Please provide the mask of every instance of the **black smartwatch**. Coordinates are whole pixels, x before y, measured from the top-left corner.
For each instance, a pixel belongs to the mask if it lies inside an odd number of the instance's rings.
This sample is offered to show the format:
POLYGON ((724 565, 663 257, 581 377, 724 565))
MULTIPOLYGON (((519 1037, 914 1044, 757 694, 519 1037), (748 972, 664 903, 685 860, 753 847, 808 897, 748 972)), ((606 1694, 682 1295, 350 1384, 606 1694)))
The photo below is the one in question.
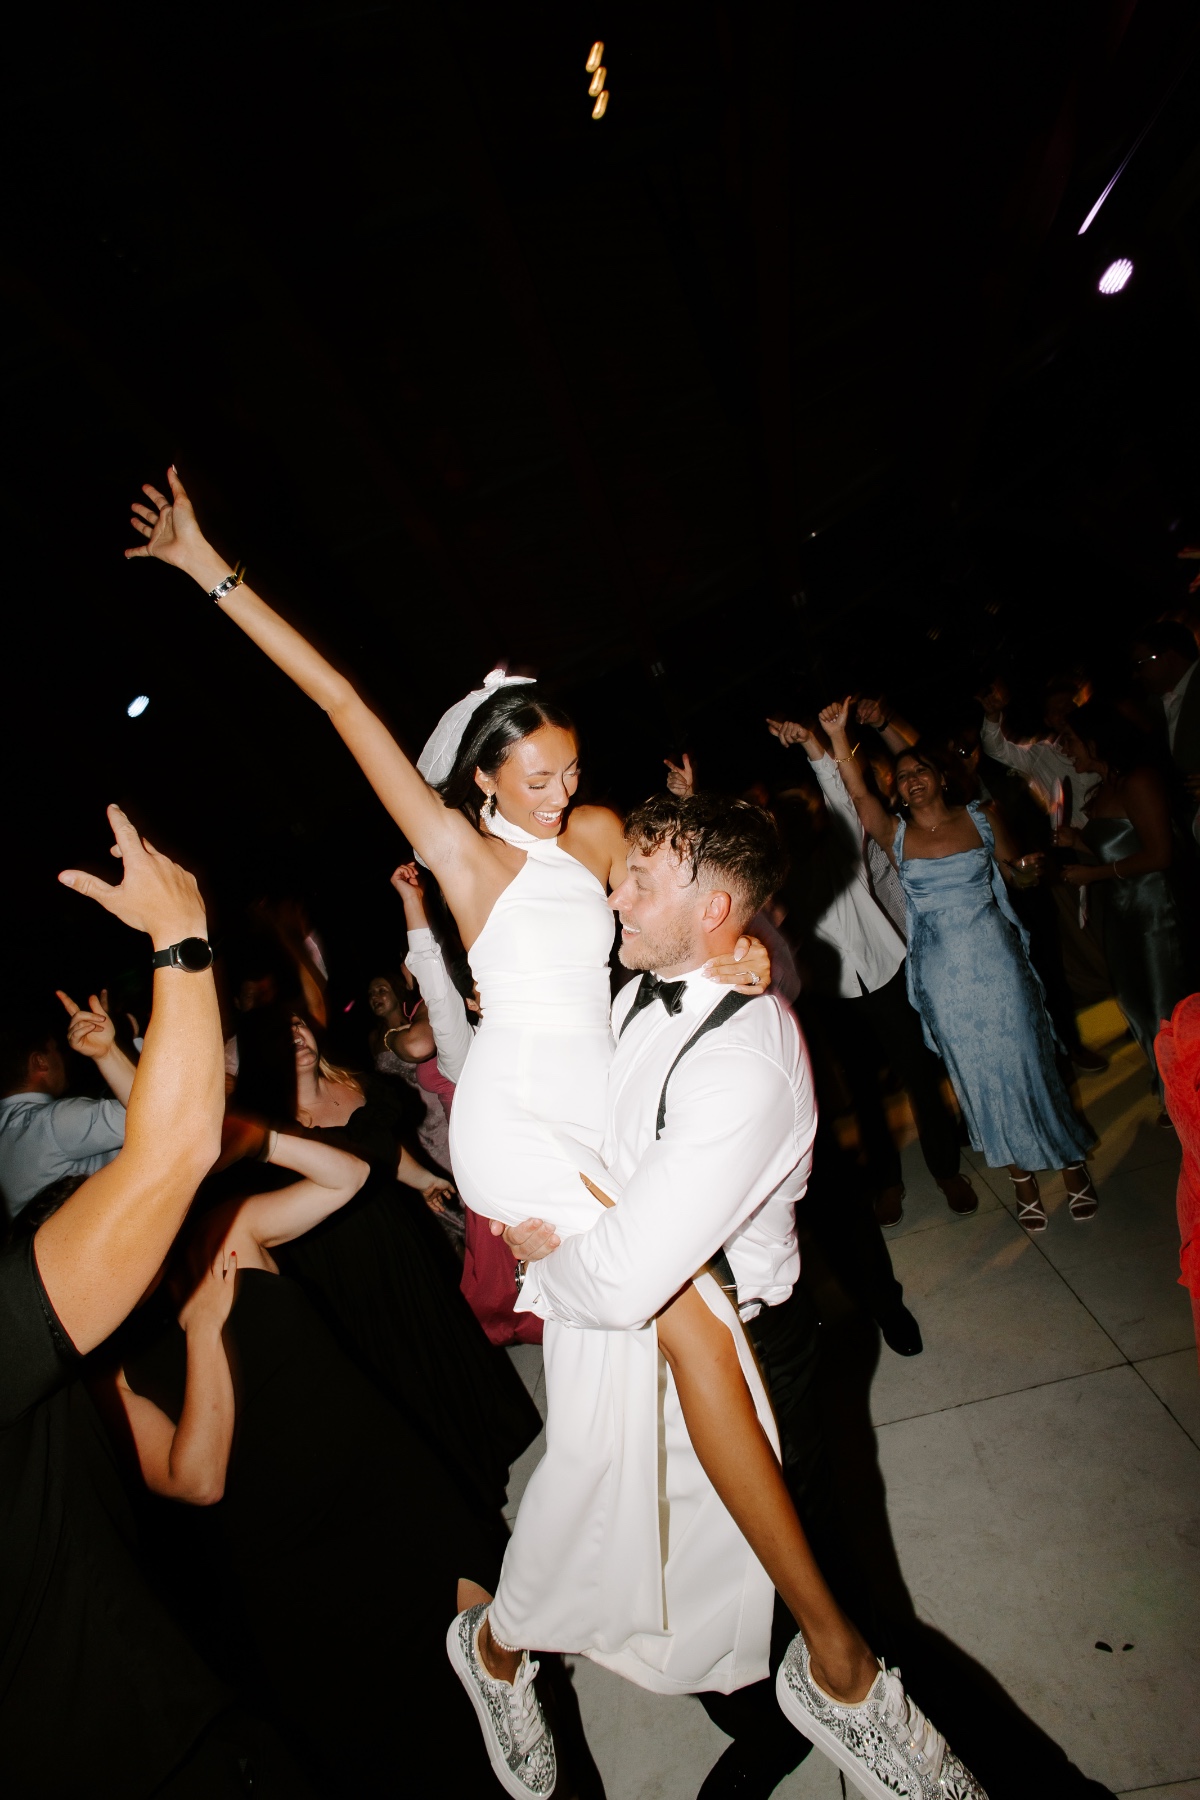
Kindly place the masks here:
POLYGON ((151 967, 155 969, 168 967, 177 968, 193 973, 204 972, 212 966, 214 955, 211 945, 207 940, 197 937, 189 937, 154 953, 151 967))

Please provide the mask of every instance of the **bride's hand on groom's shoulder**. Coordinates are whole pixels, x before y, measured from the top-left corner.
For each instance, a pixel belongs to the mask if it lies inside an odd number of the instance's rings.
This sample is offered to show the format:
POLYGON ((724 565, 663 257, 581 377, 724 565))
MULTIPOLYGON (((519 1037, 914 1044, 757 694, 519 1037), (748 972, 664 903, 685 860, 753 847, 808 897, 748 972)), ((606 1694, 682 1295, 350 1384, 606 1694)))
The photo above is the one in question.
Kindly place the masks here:
POLYGON ((517 1262, 529 1262, 543 1259, 559 1246, 561 1241, 552 1227, 539 1219, 528 1219, 516 1226, 506 1227, 498 1220, 490 1220, 490 1229, 493 1236, 502 1236, 517 1262))

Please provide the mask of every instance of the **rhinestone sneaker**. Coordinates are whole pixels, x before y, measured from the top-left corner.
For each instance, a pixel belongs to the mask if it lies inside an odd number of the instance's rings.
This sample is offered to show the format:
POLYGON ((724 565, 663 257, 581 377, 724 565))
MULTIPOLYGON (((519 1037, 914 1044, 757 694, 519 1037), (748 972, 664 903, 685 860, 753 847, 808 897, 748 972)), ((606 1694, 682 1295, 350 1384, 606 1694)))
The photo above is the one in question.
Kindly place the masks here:
POLYGON ((533 1686, 540 1665, 525 1653, 513 1685, 490 1677, 478 1653, 478 1635, 488 1608, 481 1603, 459 1614, 450 1625, 446 1641, 449 1658, 477 1713, 493 1770, 506 1792, 517 1800, 548 1800, 557 1782, 554 1744, 533 1686))
POLYGON ((880 1672, 864 1701, 848 1706, 830 1699, 816 1684, 810 1672, 808 1648, 801 1634, 796 1634, 775 1681, 778 1701, 789 1721, 839 1768, 858 1791, 874 1800, 987 1800, 985 1790, 947 1746, 944 1738, 906 1694, 897 1671, 880 1666, 880 1672))

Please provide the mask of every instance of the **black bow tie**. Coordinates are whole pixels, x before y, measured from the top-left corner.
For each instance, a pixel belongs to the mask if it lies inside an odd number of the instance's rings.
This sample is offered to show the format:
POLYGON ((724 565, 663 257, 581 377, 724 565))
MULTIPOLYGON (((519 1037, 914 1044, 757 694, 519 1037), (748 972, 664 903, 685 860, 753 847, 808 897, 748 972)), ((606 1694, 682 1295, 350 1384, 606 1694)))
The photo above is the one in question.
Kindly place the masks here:
POLYGON ((685 980, 664 982, 650 972, 645 972, 642 976, 637 994, 621 1028, 622 1033, 638 1013, 653 1003, 656 999, 661 1000, 668 1015, 675 1016, 682 1009, 682 997, 687 984, 685 980))

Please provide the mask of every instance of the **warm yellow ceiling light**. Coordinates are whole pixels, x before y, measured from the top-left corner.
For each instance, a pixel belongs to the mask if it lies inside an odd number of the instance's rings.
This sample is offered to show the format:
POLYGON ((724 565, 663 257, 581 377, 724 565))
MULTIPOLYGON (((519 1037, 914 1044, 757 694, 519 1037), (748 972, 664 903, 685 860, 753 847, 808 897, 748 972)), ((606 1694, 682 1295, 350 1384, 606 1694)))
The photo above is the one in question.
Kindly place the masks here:
POLYGON ((595 102, 592 112, 593 119, 600 119, 605 115, 609 98, 608 90, 604 90, 599 95, 595 102))
POLYGON ((595 98, 601 93, 605 86, 606 70, 602 65, 594 73, 588 90, 589 96, 595 98))
POLYGON ((600 67, 604 51, 604 42, 596 41, 593 45, 589 54, 586 65, 586 71, 592 75, 600 67))

